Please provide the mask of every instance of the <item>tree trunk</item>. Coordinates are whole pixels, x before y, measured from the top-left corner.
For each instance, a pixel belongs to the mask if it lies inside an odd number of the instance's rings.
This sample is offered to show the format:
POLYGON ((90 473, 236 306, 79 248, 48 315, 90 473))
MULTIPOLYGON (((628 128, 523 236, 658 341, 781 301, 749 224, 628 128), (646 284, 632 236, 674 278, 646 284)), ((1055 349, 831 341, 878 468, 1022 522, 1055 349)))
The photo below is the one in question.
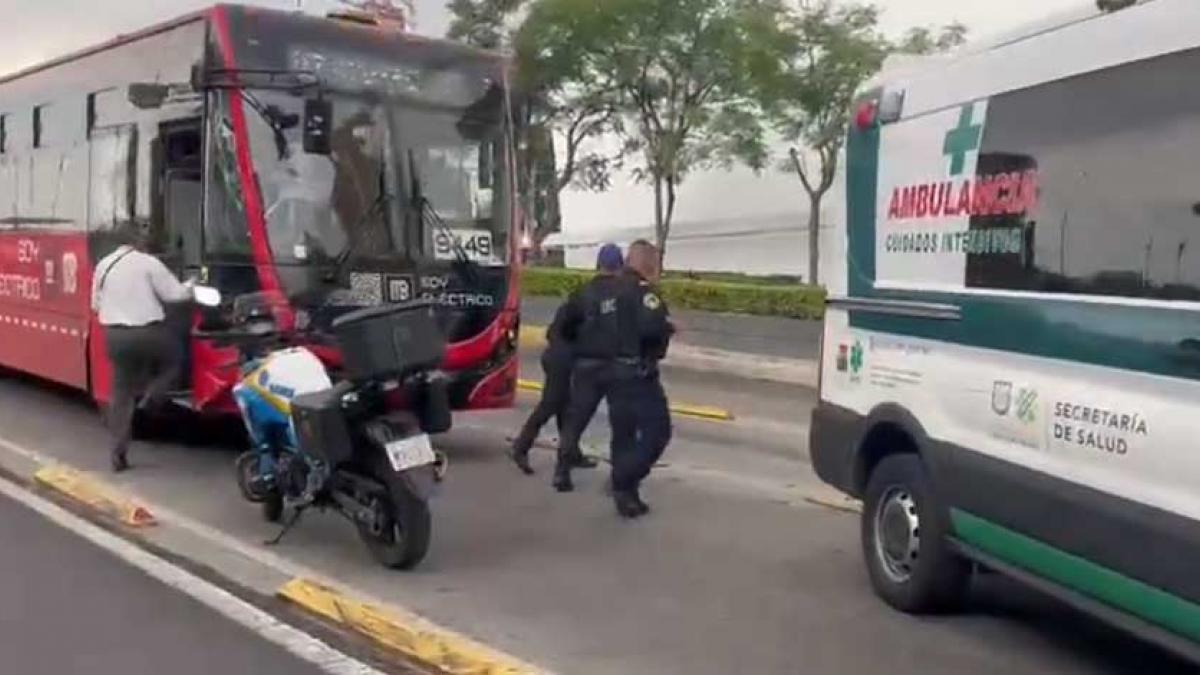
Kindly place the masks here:
POLYGON ((661 245, 662 235, 665 225, 664 201, 663 188, 664 179, 657 174, 654 178, 655 200, 655 228, 656 244, 661 245))
POLYGON ((812 285, 819 285, 820 231, 820 211, 823 194, 814 192, 810 197, 810 210, 808 220, 808 246, 809 250, 808 273, 808 282, 812 285))
POLYGON ((666 183, 667 193, 666 212, 661 226, 656 233, 657 237, 656 244, 658 248, 660 270, 662 270, 665 259, 670 231, 677 199, 676 188, 676 181, 672 178, 667 178, 666 183))
POLYGON ((543 216, 534 239, 540 251, 541 242, 552 233, 561 232, 562 219, 560 197, 551 187, 546 193, 544 198, 545 202, 542 209, 543 216))

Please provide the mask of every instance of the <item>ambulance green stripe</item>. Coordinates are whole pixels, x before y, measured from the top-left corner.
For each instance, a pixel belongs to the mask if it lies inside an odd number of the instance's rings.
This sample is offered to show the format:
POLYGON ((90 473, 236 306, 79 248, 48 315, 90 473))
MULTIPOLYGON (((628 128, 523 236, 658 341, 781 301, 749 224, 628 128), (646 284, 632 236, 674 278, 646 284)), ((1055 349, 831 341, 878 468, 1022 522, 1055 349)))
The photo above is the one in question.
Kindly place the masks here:
POLYGON ((961 541, 1005 561, 1185 637, 1200 642, 1200 606, 1074 555, 1062 551, 961 510, 953 509, 951 515, 956 535, 961 541))

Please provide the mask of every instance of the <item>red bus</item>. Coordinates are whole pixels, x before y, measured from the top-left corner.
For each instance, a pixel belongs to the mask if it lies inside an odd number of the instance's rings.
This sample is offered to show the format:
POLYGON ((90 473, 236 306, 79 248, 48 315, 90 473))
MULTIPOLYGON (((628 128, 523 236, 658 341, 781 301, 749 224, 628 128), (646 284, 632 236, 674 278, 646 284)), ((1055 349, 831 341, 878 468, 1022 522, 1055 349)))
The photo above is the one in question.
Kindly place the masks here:
MULTIPOLYGON (((513 126, 506 59, 454 43, 422 38, 353 15, 323 17, 222 4, 0 79, 0 365, 88 391, 100 403, 108 401, 110 376, 101 331, 88 307, 92 267, 130 233, 140 232, 172 270, 220 289, 226 298, 249 292, 278 293, 289 320, 317 336, 338 314, 365 306, 427 297, 435 302, 450 342, 444 367, 449 377, 451 402, 457 410, 512 406, 517 374, 519 210, 515 196, 513 126)), ((237 375, 230 352, 188 335, 189 316, 175 317, 188 364, 177 400, 201 412, 234 411, 228 392, 237 375)), ((336 369, 337 350, 313 347, 336 369)))

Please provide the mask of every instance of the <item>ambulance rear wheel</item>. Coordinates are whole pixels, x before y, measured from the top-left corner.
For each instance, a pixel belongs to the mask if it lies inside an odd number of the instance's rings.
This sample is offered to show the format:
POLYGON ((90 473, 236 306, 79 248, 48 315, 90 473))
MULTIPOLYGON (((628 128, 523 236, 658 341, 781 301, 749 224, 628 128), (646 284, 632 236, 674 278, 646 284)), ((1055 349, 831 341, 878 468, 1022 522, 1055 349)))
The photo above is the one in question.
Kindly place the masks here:
POLYGON ((938 497, 919 455, 905 453, 887 456, 875 468, 868 481, 861 523, 861 540, 864 557, 874 590, 887 603, 900 611, 917 614, 951 611, 958 608, 965 596, 970 577, 970 564, 951 550, 948 540, 951 530, 948 510, 938 497))

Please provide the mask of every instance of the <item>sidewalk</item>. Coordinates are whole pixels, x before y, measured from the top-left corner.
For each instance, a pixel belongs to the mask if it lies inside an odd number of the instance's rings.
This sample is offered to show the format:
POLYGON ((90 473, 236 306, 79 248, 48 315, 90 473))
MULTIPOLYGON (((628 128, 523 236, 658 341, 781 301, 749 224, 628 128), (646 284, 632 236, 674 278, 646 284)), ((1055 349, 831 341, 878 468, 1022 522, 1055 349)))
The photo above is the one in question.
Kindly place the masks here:
MULTIPOLYGON (((739 377, 815 387, 821 324, 816 321, 680 310, 671 312, 680 325, 682 331, 673 342, 666 365, 684 369, 720 373, 739 377)), ((539 346, 544 340, 544 328, 550 321, 561 300, 555 298, 527 297, 522 300, 523 323, 522 344, 531 348, 539 346)))

